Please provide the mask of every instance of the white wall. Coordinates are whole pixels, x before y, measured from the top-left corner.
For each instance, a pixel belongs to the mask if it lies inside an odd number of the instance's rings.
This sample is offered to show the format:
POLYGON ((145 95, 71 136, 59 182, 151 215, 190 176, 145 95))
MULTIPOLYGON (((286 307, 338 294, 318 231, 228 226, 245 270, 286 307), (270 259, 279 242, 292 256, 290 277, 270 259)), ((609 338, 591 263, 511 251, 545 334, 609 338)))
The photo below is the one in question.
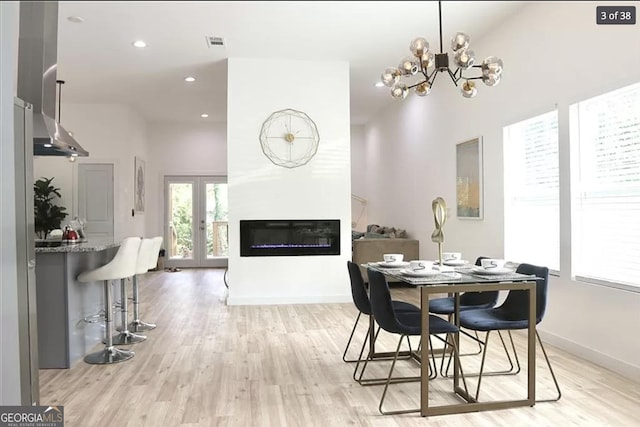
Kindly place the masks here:
MULTIPOLYGON (((47 177, 55 177, 53 184, 61 189, 62 205, 67 207, 68 216, 62 224, 76 216, 77 207, 75 183, 77 171, 77 163, 114 163, 114 238, 120 239, 130 236, 138 236, 147 235, 145 221, 148 212, 132 216, 131 212, 134 206, 134 166, 135 156, 139 156, 148 163, 148 156, 146 123, 138 113, 130 107, 118 104, 62 104, 61 123, 89 153, 89 157, 78 157, 76 163, 70 163, 66 157, 48 156, 39 156, 34 158, 34 178, 47 177)), ((150 194, 148 184, 145 194, 150 194)), ((147 200, 148 206, 155 201, 147 200)))
POLYGON ((351 125, 351 192, 355 197, 351 199, 352 229, 360 231, 365 231, 368 220, 368 203, 364 197, 367 188, 366 175, 367 166, 366 161, 366 147, 365 130, 364 125, 351 125), (365 201, 360 200, 356 198, 363 198, 365 201))
POLYGON ((422 100, 410 95, 402 104, 392 104, 367 125, 368 161, 376 176, 369 176, 367 191, 372 219, 405 227, 421 241, 421 256, 435 257, 436 247, 428 237, 433 225, 429 203, 436 195, 442 195, 450 206, 450 215, 455 213, 455 144, 482 135, 484 143, 484 221, 460 220, 451 215, 445 227, 445 249, 462 251, 468 260, 480 255, 503 256, 503 207, 502 128, 506 125, 555 108, 559 110, 561 185, 561 276, 551 278, 547 315, 540 327, 545 339, 601 364, 640 380, 640 341, 627 329, 611 327, 612 323, 623 325, 640 325, 640 294, 572 281, 570 273, 570 222, 568 106, 572 103, 640 80, 640 58, 634 50, 640 43, 640 32, 636 26, 626 25, 597 26, 595 22, 596 2, 533 2, 484 39, 477 41, 472 38, 472 46, 479 58, 495 54, 504 60, 505 74, 500 86, 489 88, 480 83, 478 96, 473 99, 462 98, 444 75, 438 78, 430 95, 422 100), (393 191, 395 185, 404 191, 393 191))
POLYGON ((149 123, 148 128, 148 138, 149 144, 147 170, 147 190, 149 204, 154 207, 147 214, 147 230, 152 235, 162 235, 163 231, 164 203, 163 185, 164 175, 206 175, 227 176, 227 154, 226 123, 193 123, 177 124, 149 123))
POLYGON ((350 223, 350 135, 349 112, 349 65, 343 62, 242 59, 232 57, 228 62, 228 126, 229 238, 230 242, 229 269, 229 304, 295 303, 335 301, 350 301, 346 262, 351 256, 350 223), (341 256, 240 257, 239 224, 240 219, 341 219, 341 256), (272 112, 285 108, 294 108, 305 112, 316 122, 320 136, 320 144, 316 155, 307 165, 292 169, 275 166, 262 152, 258 137, 263 122, 272 112), (260 79, 255 78, 255 70, 260 70, 260 79))
POLYGON ((0 136, 0 204, 3 208, 0 217, 0 257, 1 261, 0 276, 0 405, 21 405, 20 386, 20 368, 18 334, 16 251, 15 212, 15 188, 13 110, 13 99, 16 94, 16 78, 18 46, 19 10, 18 2, 0 2, 1 33, 0 44, 0 121, 1 125, 0 136))

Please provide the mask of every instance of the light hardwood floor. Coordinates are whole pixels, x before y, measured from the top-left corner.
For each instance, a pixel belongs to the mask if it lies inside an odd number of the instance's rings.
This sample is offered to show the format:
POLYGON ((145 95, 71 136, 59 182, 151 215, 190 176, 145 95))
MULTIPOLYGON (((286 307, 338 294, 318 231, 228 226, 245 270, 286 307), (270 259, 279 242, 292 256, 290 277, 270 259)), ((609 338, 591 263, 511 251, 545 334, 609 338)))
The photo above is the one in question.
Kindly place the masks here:
MULTIPOLYGON (((382 388, 378 386, 363 387, 351 380, 353 365, 342 362, 341 355, 356 314, 353 304, 286 305, 278 306, 226 306, 222 269, 185 269, 180 272, 150 272, 141 279, 142 319, 159 325, 148 333, 146 342, 132 346, 136 353, 132 360, 109 366, 89 365, 81 361, 68 370, 41 370, 41 405, 64 405, 66 426, 345 426, 486 426, 640 426, 640 385, 602 368, 548 345, 547 349, 563 391, 563 398, 558 402, 500 411, 422 418, 418 415, 382 416, 377 409, 382 388)), ((525 370, 518 375, 483 378, 481 398, 501 399, 514 394, 525 396, 525 370)), ((418 407, 419 383, 392 385, 386 404, 395 407, 418 407)), ((552 395, 554 390, 540 351, 538 351, 538 399, 552 395)), ((439 378, 432 382, 434 404, 449 401, 450 380, 439 378)), ((497 346, 497 336, 492 338, 487 369, 500 369, 504 364, 504 354, 497 346)), ((394 298, 417 302, 417 293, 413 289, 393 288, 394 298)), ((398 362, 398 374, 418 375, 419 369, 415 362, 398 362)), ((397 338, 382 333, 378 345, 385 350, 395 349, 397 338)), ((368 374, 379 376, 387 374, 388 362, 374 362, 368 374)), ((477 356, 463 357, 463 365, 469 373, 477 366, 477 356)), ((526 357, 524 334, 514 334, 521 358, 526 357)), ((363 321, 357 337, 362 337, 366 327, 363 321)), ((466 351, 474 350, 471 342, 464 342, 466 351)), ((475 386, 475 379, 470 377, 469 386, 475 386)), ((344 286, 348 286, 347 268, 344 286)))

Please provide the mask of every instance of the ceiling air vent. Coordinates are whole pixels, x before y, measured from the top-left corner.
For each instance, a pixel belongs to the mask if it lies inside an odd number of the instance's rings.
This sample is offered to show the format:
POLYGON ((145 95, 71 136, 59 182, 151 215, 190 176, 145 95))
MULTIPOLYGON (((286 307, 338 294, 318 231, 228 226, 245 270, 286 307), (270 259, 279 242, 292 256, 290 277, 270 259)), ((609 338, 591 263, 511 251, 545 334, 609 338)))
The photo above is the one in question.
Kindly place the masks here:
POLYGON ((224 46, 224 39, 221 37, 210 36, 206 36, 206 40, 208 47, 223 46, 224 46))

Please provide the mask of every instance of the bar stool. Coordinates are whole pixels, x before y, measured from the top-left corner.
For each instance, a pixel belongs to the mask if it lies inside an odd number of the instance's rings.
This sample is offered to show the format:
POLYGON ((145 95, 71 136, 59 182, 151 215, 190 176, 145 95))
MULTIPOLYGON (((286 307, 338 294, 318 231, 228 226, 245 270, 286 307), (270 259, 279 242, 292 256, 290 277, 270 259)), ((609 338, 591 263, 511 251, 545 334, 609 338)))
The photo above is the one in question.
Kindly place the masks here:
POLYGON ((85 362, 92 364, 111 364, 127 360, 134 356, 134 352, 125 350, 116 349, 113 344, 112 338, 113 328, 113 316, 112 295, 110 281, 120 279, 122 280, 135 274, 136 265, 141 239, 138 237, 131 237, 123 240, 114 258, 107 264, 99 268, 82 273, 78 277, 78 281, 85 283, 97 281, 104 281, 104 296, 106 332, 105 347, 103 350, 88 355, 84 357, 85 362))
POLYGON ((156 325, 142 321, 139 317, 139 301, 138 276, 146 273, 151 269, 156 266, 158 260, 158 256, 163 239, 160 235, 153 238, 146 238, 142 240, 136 268, 136 273, 133 277, 133 301, 134 319, 129 325, 130 330, 137 332, 147 331, 154 329, 156 325))

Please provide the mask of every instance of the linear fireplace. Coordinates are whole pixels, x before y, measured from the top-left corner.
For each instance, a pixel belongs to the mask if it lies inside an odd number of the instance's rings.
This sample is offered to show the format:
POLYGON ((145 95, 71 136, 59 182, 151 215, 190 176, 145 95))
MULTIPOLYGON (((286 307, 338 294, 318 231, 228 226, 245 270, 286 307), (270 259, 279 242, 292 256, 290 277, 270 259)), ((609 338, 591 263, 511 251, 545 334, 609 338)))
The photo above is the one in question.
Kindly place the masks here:
POLYGON ((340 255, 340 220, 240 220, 240 255, 244 257, 267 256, 331 255, 340 255))

